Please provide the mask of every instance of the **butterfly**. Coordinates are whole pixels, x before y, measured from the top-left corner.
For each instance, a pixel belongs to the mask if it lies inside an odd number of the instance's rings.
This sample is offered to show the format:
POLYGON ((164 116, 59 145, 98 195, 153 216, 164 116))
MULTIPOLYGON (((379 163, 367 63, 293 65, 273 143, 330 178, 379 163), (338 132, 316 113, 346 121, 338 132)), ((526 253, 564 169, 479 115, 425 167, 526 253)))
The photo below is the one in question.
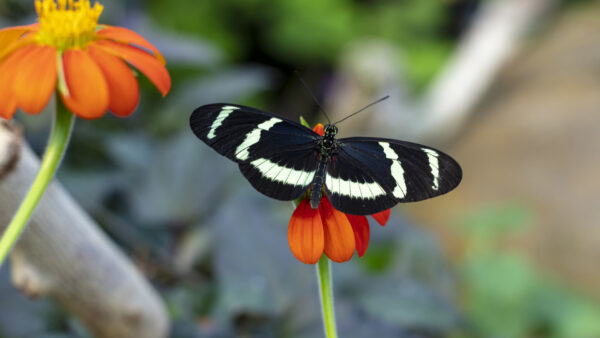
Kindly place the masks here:
POLYGON ((236 104, 218 103, 201 106, 194 110, 190 117, 190 127, 195 135, 220 154, 237 163, 242 173, 254 188, 265 195, 278 200, 295 200, 310 189, 310 202, 313 209, 317 208, 324 192, 336 209, 348 214, 365 215, 381 212, 401 202, 419 201, 447 193, 456 187, 462 179, 462 169, 455 160, 441 151, 419 144, 391 139, 368 137, 353 137, 337 139, 338 127, 334 124, 326 124, 323 136, 296 122, 262 110, 236 104))

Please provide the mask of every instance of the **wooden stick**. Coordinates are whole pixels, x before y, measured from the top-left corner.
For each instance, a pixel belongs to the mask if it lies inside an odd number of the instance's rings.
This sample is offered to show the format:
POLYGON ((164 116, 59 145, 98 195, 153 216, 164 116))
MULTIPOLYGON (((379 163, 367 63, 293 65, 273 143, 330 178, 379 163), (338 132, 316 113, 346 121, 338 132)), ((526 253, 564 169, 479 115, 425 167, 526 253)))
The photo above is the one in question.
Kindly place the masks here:
MULTIPOLYGON (((48 296, 54 298, 83 323, 97 337, 167 337, 169 324, 164 305, 157 294, 140 273, 63 188, 58 182, 54 181, 49 186, 26 229, 10 256, 12 279, 15 286, 30 297, 48 296)), ((22 140, 20 129, 13 124, 0 119, 0 233, 5 228, 26 193, 38 170, 40 160, 22 140)))

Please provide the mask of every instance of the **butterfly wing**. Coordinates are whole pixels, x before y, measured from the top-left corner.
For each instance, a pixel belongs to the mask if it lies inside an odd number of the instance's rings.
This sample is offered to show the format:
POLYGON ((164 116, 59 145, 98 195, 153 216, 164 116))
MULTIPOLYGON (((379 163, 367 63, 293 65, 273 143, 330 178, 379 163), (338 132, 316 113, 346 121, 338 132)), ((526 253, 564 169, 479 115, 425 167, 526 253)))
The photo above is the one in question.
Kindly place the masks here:
POLYGON ((439 150, 413 143, 388 139, 355 137, 338 140, 337 152, 328 167, 325 182, 325 189, 334 207, 345 213, 362 215, 371 214, 385 210, 400 202, 408 202, 419 201, 446 193, 453 189, 461 182, 462 170, 456 161, 439 150))
POLYGON ((238 163, 241 171, 255 189, 270 197, 281 200, 291 200, 295 199, 308 189, 313 178, 317 163, 318 151, 317 143, 320 138, 318 134, 300 124, 270 113, 245 106, 230 104, 212 104, 198 107, 190 116, 190 125, 195 135, 220 154, 238 163))

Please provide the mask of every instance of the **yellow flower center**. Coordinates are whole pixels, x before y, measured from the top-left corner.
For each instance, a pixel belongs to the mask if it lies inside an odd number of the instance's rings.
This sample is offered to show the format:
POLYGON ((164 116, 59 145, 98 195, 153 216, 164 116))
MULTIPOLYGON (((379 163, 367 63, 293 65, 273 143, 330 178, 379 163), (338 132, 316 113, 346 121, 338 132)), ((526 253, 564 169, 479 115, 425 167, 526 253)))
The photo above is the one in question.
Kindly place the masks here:
POLYGON ((55 46, 62 51, 69 48, 83 48, 90 42, 96 38, 96 31, 98 19, 103 11, 103 6, 97 2, 92 6, 89 0, 36 0, 35 5, 39 17, 40 29, 36 35, 36 39, 39 44, 55 46))

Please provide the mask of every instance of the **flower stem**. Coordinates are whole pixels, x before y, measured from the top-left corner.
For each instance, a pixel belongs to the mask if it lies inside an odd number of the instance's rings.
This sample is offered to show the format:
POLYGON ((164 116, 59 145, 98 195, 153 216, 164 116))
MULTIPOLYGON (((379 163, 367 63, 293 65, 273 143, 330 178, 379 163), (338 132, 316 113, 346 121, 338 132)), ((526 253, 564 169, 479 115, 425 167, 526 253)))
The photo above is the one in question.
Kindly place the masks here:
POLYGON ((6 229, 0 240, 0 268, 1 268, 8 254, 11 250, 25 228, 31 216, 59 165, 67 146, 71 133, 74 120, 74 114, 67 110, 60 99, 56 97, 56 110, 52 130, 50 134, 48 144, 37 175, 31 187, 13 218, 11 222, 6 229))
POLYGON ((330 261, 324 254, 317 264, 317 276, 318 278, 321 303, 325 334, 326 338, 337 338, 337 332, 336 327, 334 306, 333 297, 332 283, 330 269, 330 261))

